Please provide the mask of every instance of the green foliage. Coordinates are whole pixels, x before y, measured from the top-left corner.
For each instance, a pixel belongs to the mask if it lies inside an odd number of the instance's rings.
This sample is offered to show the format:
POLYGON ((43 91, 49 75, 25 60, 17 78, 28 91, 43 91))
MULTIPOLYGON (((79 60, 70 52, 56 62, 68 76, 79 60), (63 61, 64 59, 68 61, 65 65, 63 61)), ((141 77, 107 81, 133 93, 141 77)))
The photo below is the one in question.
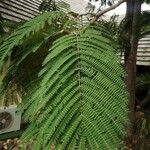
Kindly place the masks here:
POLYGON ((0 34, 2 34, 6 31, 4 31, 3 22, 2 23, 3 19, 1 15, 0 16, 0 34))
POLYGON ((61 0, 57 2, 57 6, 58 10, 66 12, 70 12, 71 11, 70 6, 70 5, 62 0, 61 0))
POLYGON ((150 86, 150 76, 148 72, 147 74, 143 74, 137 77, 136 82, 136 87, 138 91, 142 91, 147 90, 150 86))
MULTIPOLYGON (((118 63, 114 53, 114 49, 110 46, 112 41, 103 36, 99 33, 104 32, 100 27, 92 27, 85 30, 86 31, 77 32, 64 36, 56 41, 54 43, 43 63, 43 68, 38 77, 42 79, 38 88, 31 96, 26 106, 27 110, 25 116, 31 123, 35 130, 31 133, 31 129, 27 130, 22 138, 28 141, 34 135, 33 139, 36 138, 33 148, 34 150, 43 149, 50 149, 51 145, 55 145, 56 149, 76 149, 74 148, 81 149, 81 147, 94 150, 103 149, 114 149, 122 145, 122 138, 124 134, 124 125, 127 121, 127 117, 126 113, 127 109, 127 98, 121 77, 124 73, 118 63), (30 137, 26 136, 30 133, 30 137)), ((110 34, 106 31, 105 29, 105 34, 110 34)), ((28 96, 25 98, 29 99, 28 96)))
MULTIPOLYGON (((111 36, 106 27, 102 25, 85 26, 78 29, 68 26, 68 20, 70 23, 70 19, 63 13, 59 12, 53 12, 49 13, 46 13, 32 20, 21 27, 8 38, 0 48, 0 65, 1 71, 7 59, 7 58, 11 56, 12 62, 7 74, 12 75, 17 77, 16 70, 20 70, 26 60, 35 61, 28 57, 34 53, 38 55, 38 51, 43 52, 43 47, 48 50, 43 57, 45 58, 39 70, 41 70, 36 80, 27 93, 23 100, 25 112, 25 117, 30 123, 29 127, 23 135, 22 138, 25 143, 32 139, 34 140, 33 146, 33 150, 39 150, 41 149, 48 150, 53 147, 60 150, 70 150, 77 149, 82 150, 117 149, 123 146, 123 138, 125 135, 125 126, 128 120, 127 117, 127 96, 124 85, 124 72, 115 53, 117 48, 117 46, 111 36), (61 32, 69 28, 71 32, 63 32, 61 32)), ((8 83, 10 80, 3 80, 3 84, 8 83)), ((30 67, 30 63, 25 67, 30 67)))
POLYGON ((144 37, 145 35, 149 35, 150 33, 150 11, 143 11, 141 15, 140 24, 141 28, 141 32, 140 37, 144 37))
POLYGON ((150 0, 144 0, 145 3, 150 4, 150 0))
POLYGON ((45 48, 48 42, 50 46, 50 42, 57 31, 61 31, 65 26, 68 20, 68 18, 64 13, 60 12, 53 12, 49 13, 45 13, 41 16, 37 17, 34 19, 26 23, 22 26, 15 32, 8 37, 5 41, 0 47, 0 65, 1 71, 3 66, 7 61, 10 56, 13 63, 9 69, 10 70, 5 78, 9 81, 5 82, 6 86, 14 76, 14 74, 17 70, 18 68, 23 62, 29 56, 35 53, 40 49, 44 49, 44 46, 45 48))
POLYGON ((150 74, 148 73, 144 73, 144 74, 137 76, 136 81, 136 95, 137 99, 141 102, 142 107, 146 107, 149 105, 147 105, 149 101, 148 102, 149 98, 147 100, 146 95, 148 95, 149 90, 150 86, 150 74))
MULTIPOLYGON (((33 36, 41 31, 42 33, 41 35, 36 38, 41 38, 43 33, 41 30, 43 30, 53 23, 53 21, 57 20, 58 21, 62 21, 63 23, 63 20, 66 21, 63 13, 59 13, 55 12, 57 13, 46 13, 41 16, 37 17, 31 21, 28 22, 21 27, 15 32, 10 36, 8 38, 0 48, 0 69, 4 63, 4 60, 6 57, 11 55, 12 50, 15 46, 19 46, 25 43, 25 45, 30 44, 25 42, 24 41, 30 40, 31 36, 33 36)), ((35 51, 37 50, 30 49, 30 51, 35 51)), ((58 26, 57 24, 56 28, 58 26)), ((53 30, 55 31, 54 28, 53 30)), ((35 44, 37 44, 36 42, 35 44)))
POLYGON ((59 11, 68 12, 70 11, 70 5, 67 3, 61 0, 57 1, 57 2, 54 0, 43 0, 40 6, 39 5, 39 10, 43 12, 55 11, 59 11))
MULTIPOLYGON (((118 22, 118 16, 116 15, 112 15, 114 16, 111 16, 109 20, 103 20, 103 19, 98 22, 103 25, 103 27, 104 25, 106 29, 107 27, 107 29, 110 34, 110 38, 114 39, 114 42, 115 40, 118 44, 120 40, 119 34, 120 36, 120 28, 121 28, 118 22)), ((119 49, 120 48, 117 48, 117 53, 119 49)), ((114 45, 117 45, 115 42, 114 45)))
POLYGON ((55 0, 43 0, 39 7, 39 11, 45 12, 46 11, 56 11, 57 10, 55 0))
POLYGON ((0 43, 2 43, 5 39, 7 37, 16 29, 24 23, 22 22, 17 23, 12 21, 4 20, 2 16, 0 14, 0 43))

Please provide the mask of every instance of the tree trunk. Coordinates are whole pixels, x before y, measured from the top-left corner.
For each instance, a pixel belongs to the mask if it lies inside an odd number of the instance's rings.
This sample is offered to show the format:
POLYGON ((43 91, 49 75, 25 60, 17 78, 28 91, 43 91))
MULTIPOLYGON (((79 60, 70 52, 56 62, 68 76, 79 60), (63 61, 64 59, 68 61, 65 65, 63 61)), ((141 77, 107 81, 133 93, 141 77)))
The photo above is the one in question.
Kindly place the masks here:
POLYGON ((138 43, 140 30, 139 22, 141 11, 141 0, 127 0, 127 11, 126 16, 127 20, 126 33, 126 37, 125 54, 125 69, 127 73, 127 76, 125 80, 126 85, 129 93, 129 119, 130 121, 127 132, 128 132, 128 137, 131 137, 134 133, 135 114, 135 91, 136 73, 136 60, 138 43))

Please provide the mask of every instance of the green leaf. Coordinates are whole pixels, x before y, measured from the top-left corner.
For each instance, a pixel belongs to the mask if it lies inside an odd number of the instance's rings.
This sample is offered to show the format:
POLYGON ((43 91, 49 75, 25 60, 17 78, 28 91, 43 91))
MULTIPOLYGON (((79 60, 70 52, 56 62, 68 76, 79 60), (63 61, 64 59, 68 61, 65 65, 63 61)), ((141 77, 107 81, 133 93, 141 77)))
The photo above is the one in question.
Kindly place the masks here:
POLYGON ((43 63, 43 68, 39 75, 41 81, 37 90, 31 95, 31 99, 28 105, 28 108, 25 115, 32 123, 36 123, 38 131, 34 140, 38 142, 33 143, 33 149, 44 149, 48 150, 54 145, 56 149, 63 150, 77 149, 82 150, 116 149, 122 146, 122 141, 125 134, 124 127, 128 121, 128 117, 127 94, 125 88, 123 79, 124 75, 124 72, 121 66, 115 53, 114 45, 112 46, 113 41, 109 37, 104 35, 107 33, 103 27, 94 26, 92 27, 88 27, 83 31, 75 32, 64 36, 55 41, 43 63))

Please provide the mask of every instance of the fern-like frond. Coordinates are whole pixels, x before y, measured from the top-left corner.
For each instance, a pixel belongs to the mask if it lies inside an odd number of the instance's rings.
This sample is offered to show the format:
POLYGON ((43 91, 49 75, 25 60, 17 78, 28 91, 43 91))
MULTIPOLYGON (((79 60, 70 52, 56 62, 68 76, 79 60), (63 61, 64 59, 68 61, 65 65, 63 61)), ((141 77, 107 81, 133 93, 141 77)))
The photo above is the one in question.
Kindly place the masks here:
POLYGON ((33 150, 39 150, 41 149, 48 150, 53 147, 57 150, 72 150, 76 149, 81 150, 97 150, 104 149, 112 150, 120 148, 123 144, 123 138, 125 134, 124 127, 127 122, 127 115, 128 111, 127 104, 127 96, 123 82, 124 72, 121 66, 118 62, 118 58, 115 54, 115 47, 111 38, 109 38, 109 33, 105 28, 97 26, 92 26, 80 31, 69 34, 62 37, 55 41, 43 63, 43 68, 39 74, 41 81, 35 92, 32 93, 30 97, 25 97, 30 99, 26 106, 27 111, 26 111, 25 116, 31 123, 30 127, 23 136, 26 142, 26 135, 32 135, 31 130, 34 126, 35 130, 33 132, 34 138, 33 150))
MULTIPOLYGON (((61 12, 48 12, 50 13, 45 13, 41 15, 26 23, 15 31, 14 33, 10 35, 0 47, 0 70, 4 75, 3 71, 4 65, 8 59, 12 59, 11 60, 10 66, 9 66, 7 71, 3 77, 0 82, 3 83, 1 89, 6 89, 10 81, 14 78, 15 78, 19 81, 14 81, 17 82, 21 82, 20 84, 24 86, 29 86, 30 81, 29 78, 33 78, 31 79, 37 78, 37 73, 38 73, 41 66, 41 64, 48 50, 51 46, 53 41, 65 34, 68 34, 64 32, 63 31, 67 28, 66 24, 69 22, 67 21, 71 22, 69 18, 65 13, 61 12), (33 62, 31 64, 27 63, 29 62, 33 62), (27 76, 31 76, 27 78, 24 77, 27 76), (30 75, 27 74, 30 72, 30 75), (37 62, 35 65, 35 61, 37 62), (32 71, 35 70, 37 71, 32 71), (22 73, 23 75, 20 74, 22 73)), ((71 26, 76 23, 74 22, 68 26, 71 28, 71 26)))
POLYGON ((46 34, 47 33, 51 33, 55 32, 55 29, 61 29, 67 18, 65 14, 61 12, 52 12, 48 13, 44 13, 43 15, 37 17, 30 21, 26 23, 22 26, 15 32, 5 40, 5 41, 0 47, 0 67, 1 69, 5 61, 6 58, 7 60, 7 57, 11 56, 12 52, 13 52, 13 48, 18 47, 23 45, 25 46, 21 48, 27 48, 29 49, 24 49, 24 53, 26 53, 21 57, 23 57, 20 61, 30 53, 32 52, 36 52, 37 51, 39 47, 38 42, 47 37, 46 34), (35 38, 40 40, 35 42, 35 38), (49 29, 53 28, 52 29, 52 30, 49 29), (25 44, 27 45, 24 45, 25 44))

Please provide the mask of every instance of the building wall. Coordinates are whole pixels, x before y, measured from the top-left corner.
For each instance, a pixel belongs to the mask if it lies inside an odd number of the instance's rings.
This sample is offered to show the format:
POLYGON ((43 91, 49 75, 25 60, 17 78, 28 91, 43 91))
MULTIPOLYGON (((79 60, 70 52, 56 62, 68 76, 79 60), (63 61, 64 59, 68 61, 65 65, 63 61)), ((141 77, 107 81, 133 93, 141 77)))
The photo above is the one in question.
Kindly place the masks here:
POLYGON ((139 65, 150 66, 150 35, 145 36, 144 38, 140 39, 138 47, 137 58, 137 65, 139 65))
MULTIPOLYGON (((150 35, 148 35, 144 37, 139 40, 137 52, 137 62, 136 64, 140 66, 150 66, 150 35)), ((123 55, 122 53, 121 62, 124 63, 124 55, 123 57, 124 53, 123 55)))
MULTIPOLYGON (((23 20, 29 20, 39 14, 39 9, 38 11, 39 5, 40 5, 42 0, 0 0, 0 12, 1 16, 5 19, 14 21, 19 22, 23 20)), ((86 2, 83 0, 62 0, 70 4, 71 10, 77 13, 84 13, 85 11, 85 7, 87 6, 87 2, 86 2)), ((55 0, 58 1, 60 0, 55 0)))
MULTIPOLYGON (((84 0, 62 0, 68 3, 69 5, 70 3, 71 10, 75 12, 80 14, 85 13, 85 9, 87 5, 87 2, 84 0)), ((57 0, 57 1, 58 1, 59 0, 57 0)))
POLYGON ((28 20, 34 17, 39 14, 39 12, 38 8, 41 2, 41 0, 1 0, 0 3, 0 12, 1 16, 5 19, 14 21, 19 22, 23 20, 28 20))

